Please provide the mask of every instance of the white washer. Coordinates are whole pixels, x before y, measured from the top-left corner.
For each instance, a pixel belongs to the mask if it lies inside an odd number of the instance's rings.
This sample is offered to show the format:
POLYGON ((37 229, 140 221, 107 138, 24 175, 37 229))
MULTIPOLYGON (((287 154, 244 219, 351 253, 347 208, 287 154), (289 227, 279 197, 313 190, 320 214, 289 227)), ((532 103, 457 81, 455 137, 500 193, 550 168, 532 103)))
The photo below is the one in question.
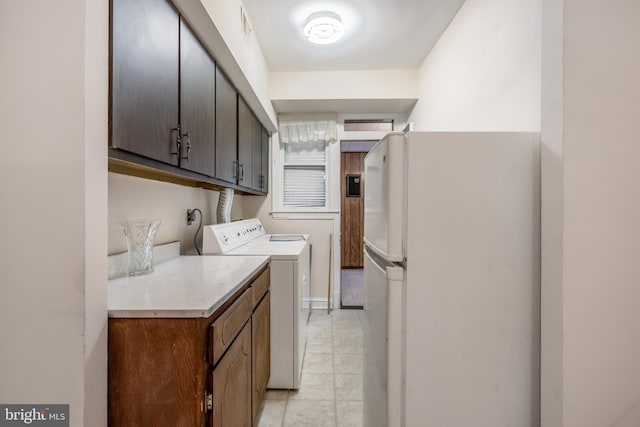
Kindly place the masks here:
POLYGON ((309 236, 305 234, 300 235, 266 234, 258 218, 248 220, 212 225, 203 227, 203 254, 244 255, 271 255, 271 374, 267 388, 278 389, 298 389, 299 387, 306 342, 307 324, 310 311, 310 251, 309 236))

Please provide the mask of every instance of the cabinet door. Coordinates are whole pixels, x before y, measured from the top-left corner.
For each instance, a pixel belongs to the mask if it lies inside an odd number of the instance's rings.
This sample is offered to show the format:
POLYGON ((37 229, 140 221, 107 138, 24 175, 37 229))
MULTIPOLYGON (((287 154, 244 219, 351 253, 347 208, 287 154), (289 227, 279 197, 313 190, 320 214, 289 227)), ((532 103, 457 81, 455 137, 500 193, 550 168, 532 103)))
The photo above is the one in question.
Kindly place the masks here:
POLYGON ((251 322, 248 322, 212 373, 213 391, 213 406, 212 427, 252 427, 252 412, 251 401, 252 393, 251 370, 251 322))
POLYGON ((237 93, 235 89, 221 70, 216 67, 216 147, 215 151, 216 155, 216 178, 235 184, 236 184, 237 142, 237 93))
POLYGON ((169 164, 178 165, 176 141, 176 133, 173 129, 178 125, 179 14, 167 0, 113 0, 112 5, 111 121, 111 146, 131 152, 169 164))
POLYGON ((239 96, 238 101, 238 160, 240 169, 238 179, 238 185, 252 189, 253 179, 253 119, 253 114, 243 99, 239 96))
POLYGON ((258 119, 252 113, 252 136, 251 140, 252 150, 252 181, 251 188, 262 191, 261 183, 262 181, 262 126, 258 119))
POLYGON ((257 420, 262 402, 264 398, 268 381, 270 376, 270 292, 267 293, 254 312, 252 318, 252 348, 253 358, 252 362, 253 388, 252 416, 254 420, 254 425, 257 425, 257 420))
POLYGON ((182 139, 180 162, 180 167, 186 169, 213 177, 215 176, 215 111, 216 102, 215 93, 215 63, 184 21, 181 18, 180 27, 180 65, 181 69, 180 80, 180 107, 182 139))
POLYGON ((260 190, 264 192, 264 193, 268 193, 268 187, 269 167, 270 163, 269 160, 270 152, 269 135, 266 129, 262 128, 261 131, 261 137, 262 153, 261 160, 262 164, 261 171, 262 178, 261 181, 260 190))

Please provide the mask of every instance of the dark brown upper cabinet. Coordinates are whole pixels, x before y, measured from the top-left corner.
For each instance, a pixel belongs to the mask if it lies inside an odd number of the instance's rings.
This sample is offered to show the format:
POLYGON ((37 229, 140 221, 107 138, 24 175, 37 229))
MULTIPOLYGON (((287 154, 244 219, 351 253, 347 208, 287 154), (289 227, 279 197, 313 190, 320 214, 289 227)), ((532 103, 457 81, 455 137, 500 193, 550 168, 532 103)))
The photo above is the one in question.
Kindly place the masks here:
POLYGON ((261 135, 262 133, 262 144, 261 171, 260 190, 265 193, 268 193, 268 187, 269 165, 269 157, 270 149, 269 134, 266 129, 262 128, 261 135))
POLYGON ((216 86, 216 177, 229 183, 236 184, 238 167, 237 161, 238 111, 237 100, 238 98, 236 90, 225 75, 220 69, 216 68, 215 76, 216 86))
POLYGON ((214 61, 203 47, 185 22, 181 19, 180 26, 180 99, 181 133, 180 167, 215 178, 216 134, 215 118, 216 114, 215 109, 216 105, 215 76, 216 69, 214 61))
POLYGON ((254 118, 253 113, 241 97, 239 97, 238 102, 238 160, 239 166, 238 181, 238 185, 249 188, 253 188, 253 165, 254 133, 254 118))
POLYGON ((262 172, 262 126, 257 118, 252 113, 252 143, 251 141, 252 149, 252 183, 251 188, 257 190, 261 190, 262 172))
POLYGON ((112 0, 112 39, 111 146, 171 165, 178 165, 179 157, 176 143, 179 120, 179 67, 179 16, 171 4, 164 0, 112 0))
POLYGON ((264 147, 264 134, 268 135, 255 115, 241 97, 229 78, 218 66, 197 35, 168 0, 111 0, 110 103, 110 132, 109 167, 112 171, 189 185, 196 185, 216 189, 229 187, 248 194, 266 194, 267 190, 264 147))
POLYGON ((240 171, 239 174, 238 185, 257 191, 267 193, 266 180, 266 169, 262 170, 265 164, 268 168, 268 134, 259 121, 241 97, 239 97, 238 106, 238 159, 240 171), (266 142, 262 140, 266 134, 266 142))

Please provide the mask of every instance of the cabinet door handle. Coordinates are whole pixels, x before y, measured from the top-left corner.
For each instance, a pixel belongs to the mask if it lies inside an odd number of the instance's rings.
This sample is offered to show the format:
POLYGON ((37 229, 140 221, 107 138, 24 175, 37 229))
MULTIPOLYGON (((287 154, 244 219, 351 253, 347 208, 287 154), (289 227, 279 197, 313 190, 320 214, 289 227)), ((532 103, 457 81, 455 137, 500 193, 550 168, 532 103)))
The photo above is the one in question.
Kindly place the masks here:
POLYGON ((180 158, 188 161, 190 159, 191 141, 190 142, 191 133, 189 132, 187 132, 182 136, 186 137, 186 152, 187 150, 186 156, 181 156, 180 158))
POLYGON ((238 170, 237 161, 233 161, 233 167, 232 165, 233 175, 233 179, 237 179, 238 175, 238 170))
POLYGON ((240 174, 239 181, 243 181, 244 172, 243 169, 243 164, 241 164, 239 165, 240 169, 240 174))
POLYGON ((175 142, 176 146, 175 147, 175 151, 174 151, 169 154, 180 156, 182 137, 181 128, 179 124, 177 127, 172 129, 172 131, 176 132, 176 137, 175 142))

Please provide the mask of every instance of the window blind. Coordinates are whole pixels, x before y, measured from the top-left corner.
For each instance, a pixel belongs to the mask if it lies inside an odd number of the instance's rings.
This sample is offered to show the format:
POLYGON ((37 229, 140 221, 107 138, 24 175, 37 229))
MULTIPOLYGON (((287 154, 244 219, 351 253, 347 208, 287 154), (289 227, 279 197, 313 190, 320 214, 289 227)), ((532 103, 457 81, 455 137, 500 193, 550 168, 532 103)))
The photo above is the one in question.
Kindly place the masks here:
POLYGON ((284 154, 284 207, 326 207, 326 142, 312 141, 309 142, 300 142, 293 144, 286 144, 284 154))

